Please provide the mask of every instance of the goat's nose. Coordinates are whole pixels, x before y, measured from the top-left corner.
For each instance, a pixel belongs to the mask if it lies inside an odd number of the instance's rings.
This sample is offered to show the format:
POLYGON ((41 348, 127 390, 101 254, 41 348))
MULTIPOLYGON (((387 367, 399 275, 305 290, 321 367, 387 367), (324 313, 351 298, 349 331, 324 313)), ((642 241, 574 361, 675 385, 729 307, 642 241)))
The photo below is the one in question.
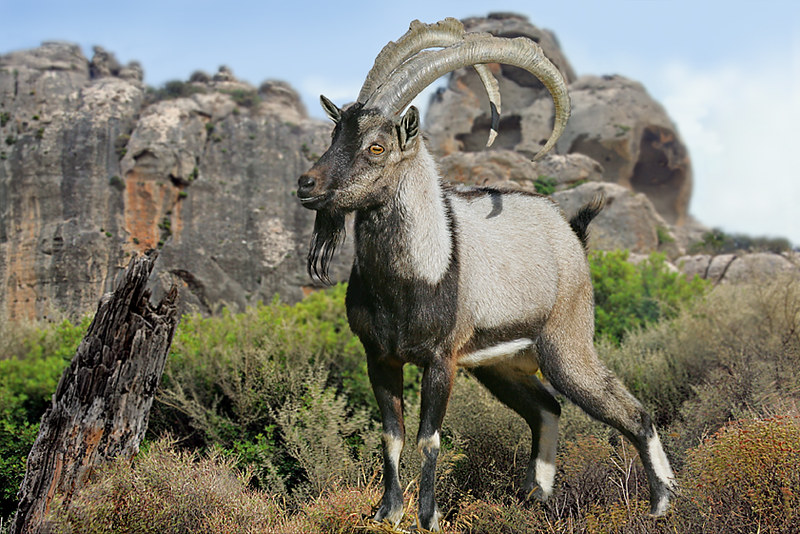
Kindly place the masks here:
POLYGON ((314 178, 307 174, 303 174, 298 180, 298 196, 308 196, 314 188, 316 186, 316 182, 314 178))

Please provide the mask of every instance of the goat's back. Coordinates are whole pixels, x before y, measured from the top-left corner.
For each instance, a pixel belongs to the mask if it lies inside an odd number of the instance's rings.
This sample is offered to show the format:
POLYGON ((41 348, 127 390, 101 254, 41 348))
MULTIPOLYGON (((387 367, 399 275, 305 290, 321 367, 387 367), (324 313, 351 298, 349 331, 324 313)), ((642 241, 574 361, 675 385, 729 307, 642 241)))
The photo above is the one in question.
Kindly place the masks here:
POLYGON ((493 329, 524 324, 543 325, 558 301, 578 292, 589 283, 589 273, 583 247, 556 204, 550 198, 525 193, 484 189, 450 191, 459 254, 459 317, 476 329, 493 329))

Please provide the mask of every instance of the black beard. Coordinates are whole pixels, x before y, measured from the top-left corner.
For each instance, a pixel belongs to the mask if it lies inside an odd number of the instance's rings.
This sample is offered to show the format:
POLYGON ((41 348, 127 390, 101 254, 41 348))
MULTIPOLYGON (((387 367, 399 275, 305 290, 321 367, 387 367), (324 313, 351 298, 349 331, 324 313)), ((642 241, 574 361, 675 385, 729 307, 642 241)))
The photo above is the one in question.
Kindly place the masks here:
POLYGON ((340 212, 322 209, 317 211, 312 236, 311 243, 307 259, 307 271, 311 279, 315 278, 327 285, 332 285, 328 272, 331 260, 336 249, 344 241, 346 233, 345 228, 345 214, 340 212))

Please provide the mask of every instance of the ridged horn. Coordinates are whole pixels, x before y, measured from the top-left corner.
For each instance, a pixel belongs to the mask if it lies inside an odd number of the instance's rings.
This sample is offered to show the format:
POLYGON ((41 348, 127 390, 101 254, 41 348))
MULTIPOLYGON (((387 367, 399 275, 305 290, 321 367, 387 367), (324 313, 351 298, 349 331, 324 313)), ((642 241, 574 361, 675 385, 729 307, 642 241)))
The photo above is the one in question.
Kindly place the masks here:
MULTIPOLYGON (((364 104, 382 84, 408 59, 429 48, 444 48, 463 40, 466 33, 462 23, 457 19, 449 17, 433 24, 424 24, 417 20, 412 21, 407 32, 395 42, 389 42, 378 55, 360 91, 357 101, 364 104)), ((473 65, 486 89, 490 104, 492 119, 492 127, 487 146, 491 146, 497 134, 497 129, 501 107, 501 98, 498 83, 487 66, 482 64, 473 65)))
POLYGON ((418 53, 402 64, 391 75, 365 103, 365 107, 373 107, 390 116, 398 114, 408 105, 413 98, 434 81, 445 74, 459 68, 478 64, 495 63, 508 64, 522 68, 537 77, 550 92, 555 104, 555 118, 553 132, 544 147, 534 156, 534 160, 538 159, 551 149, 564 130, 570 111, 570 104, 566 84, 559 70, 550 62, 536 43, 524 37, 510 38, 497 37, 484 33, 467 33, 462 40, 443 49, 418 53))

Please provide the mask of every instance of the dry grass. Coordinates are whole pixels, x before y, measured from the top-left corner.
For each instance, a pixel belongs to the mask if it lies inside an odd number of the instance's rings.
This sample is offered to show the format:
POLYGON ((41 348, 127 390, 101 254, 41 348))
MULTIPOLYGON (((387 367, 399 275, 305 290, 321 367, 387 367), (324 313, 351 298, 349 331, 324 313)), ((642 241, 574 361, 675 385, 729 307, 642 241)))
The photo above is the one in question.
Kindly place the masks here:
MULTIPOLYGON (((658 417, 665 444, 674 462, 681 489, 666 517, 655 519, 648 516, 648 488, 642 468, 633 448, 612 431, 565 403, 559 448, 555 495, 545 504, 520 505, 514 497, 527 463, 530 441, 526 424, 473 380, 459 374, 443 430, 437 492, 445 532, 486 533, 668 533, 800 532, 800 418, 800 385, 795 375, 800 361, 800 283, 786 279, 755 287, 718 287, 698 307, 682 311, 675 319, 629 334, 621 346, 601 345, 601 355, 658 417)), ((304 381, 303 392, 274 413, 287 447, 307 477, 300 494, 267 494, 248 487, 248 474, 236 469, 232 458, 177 452, 168 444, 156 444, 130 466, 119 465, 105 472, 68 507, 61 507, 58 517, 64 532, 254 532, 391 533, 407 531, 415 524, 419 459, 413 443, 418 420, 418 399, 407 400, 407 445, 401 457, 401 476, 406 488, 406 513, 398 529, 371 521, 381 495, 377 449, 378 432, 363 415, 346 407, 341 391, 332 390, 322 376, 304 381)))

